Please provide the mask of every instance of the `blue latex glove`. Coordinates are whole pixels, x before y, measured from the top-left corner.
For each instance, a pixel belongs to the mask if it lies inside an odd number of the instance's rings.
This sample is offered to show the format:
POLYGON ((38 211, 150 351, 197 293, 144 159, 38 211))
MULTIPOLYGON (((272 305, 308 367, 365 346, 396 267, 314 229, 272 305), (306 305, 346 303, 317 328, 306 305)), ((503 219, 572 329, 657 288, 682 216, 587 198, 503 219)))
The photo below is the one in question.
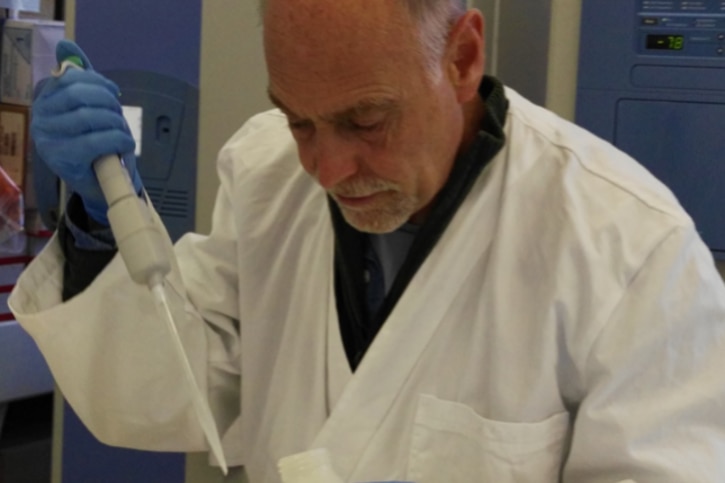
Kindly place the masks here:
POLYGON ((74 42, 63 40, 57 44, 56 57, 59 64, 71 56, 76 56, 82 61, 83 69, 68 68, 62 76, 45 79, 37 86, 32 108, 31 137, 39 156, 59 178, 63 179, 71 190, 80 196, 88 214, 97 222, 108 225, 107 213, 108 207, 92 167, 94 161, 105 155, 118 154, 123 160, 138 193, 142 190, 142 181, 136 169, 135 142, 124 118, 119 100, 119 89, 116 84, 94 71, 85 53, 74 42))

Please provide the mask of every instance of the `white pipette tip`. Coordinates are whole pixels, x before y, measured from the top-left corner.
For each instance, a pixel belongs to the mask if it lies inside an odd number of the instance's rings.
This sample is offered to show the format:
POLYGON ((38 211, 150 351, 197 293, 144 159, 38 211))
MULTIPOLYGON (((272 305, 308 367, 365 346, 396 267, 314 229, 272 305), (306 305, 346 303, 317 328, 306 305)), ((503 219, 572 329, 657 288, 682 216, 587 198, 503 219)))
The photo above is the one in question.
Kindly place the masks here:
POLYGON ((206 399, 203 397, 194 377, 192 368, 186 356, 165 296, 162 276, 158 277, 152 277, 149 281, 149 287, 168 327, 169 331, 173 334, 172 338, 178 358, 182 363, 184 375, 191 393, 193 406, 205 437, 210 446, 212 452, 225 476, 228 474, 228 468, 221 444, 216 425, 206 399))

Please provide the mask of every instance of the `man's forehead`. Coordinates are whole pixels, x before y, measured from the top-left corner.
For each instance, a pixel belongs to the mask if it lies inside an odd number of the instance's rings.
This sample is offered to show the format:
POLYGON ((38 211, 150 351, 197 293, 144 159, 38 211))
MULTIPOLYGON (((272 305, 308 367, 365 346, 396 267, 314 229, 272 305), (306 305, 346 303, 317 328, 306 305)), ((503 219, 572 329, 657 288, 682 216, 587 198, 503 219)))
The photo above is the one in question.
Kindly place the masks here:
POLYGON ((406 19, 397 19, 384 4, 388 2, 398 4, 398 0, 337 0, 333 2, 326 0, 301 0, 306 3, 321 4, 320 8, 299 9, 291 6, 296 0, 270 0, 268 13, 265 17, 264 42, 268 73, 272 77, 287 79, 296 79, 303 82, 347 75, 367 76, 366 72, 384 70, 383 64, 391 64, 405 68, 407 63, 417 59, 420 45, 417 33, 406 19), (348 9, 340 8, 339 4, 355 4, 348 9), (273 8, 276 2, 286 7, 273 8))
POLYGON ((303 10, 312 9, 319 11, 324 11, 335 7, 348 10, 360 7, 364 9, 379 6, 393 6, 402 5, 402 0, 365 0, 362 2, 359 0, 261 0, 260 5, 263 12, 266 12, 272 9, 289 7, 290 8, 303 10))
POLYGON ((286 24, 312 24, 321 22, 327 24, 329 28, 334 28, 336 24, 349 22, 361 27, 373 23, 384 30, 389 25, 399 25, 407 15, 399 15, 407 12, 400 0, 266 0, 263 19, 266 26, 271 22, 282 22, 286 24))

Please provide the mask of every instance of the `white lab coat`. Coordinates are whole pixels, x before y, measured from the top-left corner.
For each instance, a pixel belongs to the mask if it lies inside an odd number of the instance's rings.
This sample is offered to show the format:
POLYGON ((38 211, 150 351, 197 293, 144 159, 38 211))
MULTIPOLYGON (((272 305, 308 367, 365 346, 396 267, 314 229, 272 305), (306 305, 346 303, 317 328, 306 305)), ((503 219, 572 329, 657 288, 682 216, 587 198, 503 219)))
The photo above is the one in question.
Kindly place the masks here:
MULTIPOLYGON (((560 480, 573 483, 669 483, 725 481, 725 291, 710 254, 672 195, 642 168, 620 152, 507 90, 511 103, 505 126, 507 145, 490 163, 391 313, 353 376, 347 364, 338 328, 333 281, 333 234, 325 194, 301 169, 283 114, 273 111, 252 118, 223 148, 218 165, 221 182, 210 236, 186 235, 175 248, 179 263, 167 284, 176 319, 201 385, 208 390, 231 464, 245 464, 252 483, 277 482, 276 463, 280 457, 315 447, 329 448, 337 472, 350 482, 402 479, 423 483, 503 482, 554 483, 560 480)), ((191 451, 205 448, 171 345, 146 289, 130 282, 118 256, 87 290, 64 304, 60 299, 63 256, 53 241, 20 278, 9 303, 21 324, 36 340, 69 402, 97 437, 110 444, 149 449, 191 451)))

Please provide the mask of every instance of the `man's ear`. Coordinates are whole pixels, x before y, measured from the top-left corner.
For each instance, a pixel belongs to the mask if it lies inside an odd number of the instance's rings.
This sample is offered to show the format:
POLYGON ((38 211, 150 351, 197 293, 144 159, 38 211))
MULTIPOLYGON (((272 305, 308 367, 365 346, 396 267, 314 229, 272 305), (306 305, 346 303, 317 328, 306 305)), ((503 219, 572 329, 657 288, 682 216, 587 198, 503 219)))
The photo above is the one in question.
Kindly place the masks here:
POLYGON ((476 96, 482 78, 484 74, 485 56, 484 21, 482 13, 474 8, 464 14, 455 24, 449 35, 446 59, 449 78, 456 91, 458 101, 462 103, 469 101, 476 96))

